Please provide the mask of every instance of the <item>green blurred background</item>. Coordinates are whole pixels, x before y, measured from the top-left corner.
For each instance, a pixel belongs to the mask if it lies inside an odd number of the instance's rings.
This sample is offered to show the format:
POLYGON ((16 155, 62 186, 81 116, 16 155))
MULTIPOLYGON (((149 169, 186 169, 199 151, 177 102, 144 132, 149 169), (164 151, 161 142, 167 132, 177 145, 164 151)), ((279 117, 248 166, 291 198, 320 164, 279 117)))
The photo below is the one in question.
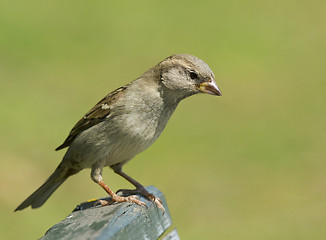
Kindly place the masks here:
MULTIPOLYGON (((88 199, 105 196, 104 191, 93 183, 89 177, 90 171, 86 170, 70 179, 39 209, 13 213, 14 209, 46 179, 59 163, 65 151, 55 152, 55 148, 61 144, 76 121, 107 93, 129 82, 166 57, 175 53, 191 53, 205 60, 214 72, 223 96, 198 95, 182 102, 162 135, 154 145, 125 166, 125 171, 145 185, 154 185, 165 193, 174 222, 182 239, 315 239, 326 239, 326 165, 325 161, 326 87, 326 2, 305 0, 247 1, 99 1, 15 1, 3 0, 0 4, 0 133, 0 188, 0 239, 35 239, 42 236, 49 227, 66 217, 77 204, 88 199)), ((132 186, 106 168, 103 175, 107 184, 115 190, 132 186)))

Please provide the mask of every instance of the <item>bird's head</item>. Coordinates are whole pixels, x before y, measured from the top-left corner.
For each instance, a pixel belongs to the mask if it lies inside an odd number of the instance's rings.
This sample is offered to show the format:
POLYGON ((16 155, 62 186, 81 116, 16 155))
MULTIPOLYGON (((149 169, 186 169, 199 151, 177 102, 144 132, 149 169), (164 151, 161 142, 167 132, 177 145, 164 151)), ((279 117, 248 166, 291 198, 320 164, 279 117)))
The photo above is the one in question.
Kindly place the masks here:
POLYGON ((167 92, 180 97, 180 100, 189 96, 199 93, 207 93, 212 95, 221 96, 221 92, 218 87, 215 81, 215 77, 212 71, 208 65, 202 60, 194 56, 187 54, 177 54, 171 56, 167 58, 157 65, 159 67, 161 84, 163 85, 167 92))

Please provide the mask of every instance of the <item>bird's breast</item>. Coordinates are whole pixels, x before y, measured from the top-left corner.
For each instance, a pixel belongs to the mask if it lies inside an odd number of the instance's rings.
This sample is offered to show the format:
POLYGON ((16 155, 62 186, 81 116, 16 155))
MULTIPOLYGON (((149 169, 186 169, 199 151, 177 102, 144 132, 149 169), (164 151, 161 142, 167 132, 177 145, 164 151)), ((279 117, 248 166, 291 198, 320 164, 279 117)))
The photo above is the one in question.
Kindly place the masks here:
POLYGON ((128 107, 125 107, 121 113, 112 113, 112 118, 107 120, 111 123, 107 126, 118 126, 114 129, 108 129, 110 139, 115 138, 114 142, 124 150, 122 151, 127 151, 134 155, 145 150, 147 148, 156 140, 164 129, 176 106, 168 107, 164 105, 163 101, 152 101, 147 101, 135 102, 128 107))

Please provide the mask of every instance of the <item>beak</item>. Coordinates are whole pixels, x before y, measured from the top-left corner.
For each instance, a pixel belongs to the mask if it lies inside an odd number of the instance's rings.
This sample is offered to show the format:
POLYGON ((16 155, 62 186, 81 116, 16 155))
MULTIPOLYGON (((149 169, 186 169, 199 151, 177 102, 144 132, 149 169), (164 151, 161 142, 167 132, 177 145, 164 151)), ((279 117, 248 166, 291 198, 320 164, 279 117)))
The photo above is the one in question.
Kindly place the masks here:
POLYGON ((201 83, 200 85, 199 83, 198 90, 200 91, 204 93, 205 93, 218 96, 222 96, 221 92, 218 87, 215 81, 213 80, 210 81, 201 83))

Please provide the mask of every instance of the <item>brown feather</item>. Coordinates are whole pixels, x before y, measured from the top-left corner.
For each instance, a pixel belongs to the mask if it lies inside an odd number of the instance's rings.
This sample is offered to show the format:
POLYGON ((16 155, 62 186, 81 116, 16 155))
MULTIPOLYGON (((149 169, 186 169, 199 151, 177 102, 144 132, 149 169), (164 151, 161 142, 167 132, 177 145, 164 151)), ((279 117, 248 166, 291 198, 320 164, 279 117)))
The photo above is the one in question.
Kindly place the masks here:
POLYGON ((101 100, 77 122, 70 132, 64 143, 55 149, 57 151, 69 146, 74 140, 77 136, 79 134, 89 128, 105 120, 110 113, 111 109, 110 110, 110 105, 115 102, 117 98, 121 96, 124 92, 127 87, 125 86, 121 87, 110 93, 101 100))

